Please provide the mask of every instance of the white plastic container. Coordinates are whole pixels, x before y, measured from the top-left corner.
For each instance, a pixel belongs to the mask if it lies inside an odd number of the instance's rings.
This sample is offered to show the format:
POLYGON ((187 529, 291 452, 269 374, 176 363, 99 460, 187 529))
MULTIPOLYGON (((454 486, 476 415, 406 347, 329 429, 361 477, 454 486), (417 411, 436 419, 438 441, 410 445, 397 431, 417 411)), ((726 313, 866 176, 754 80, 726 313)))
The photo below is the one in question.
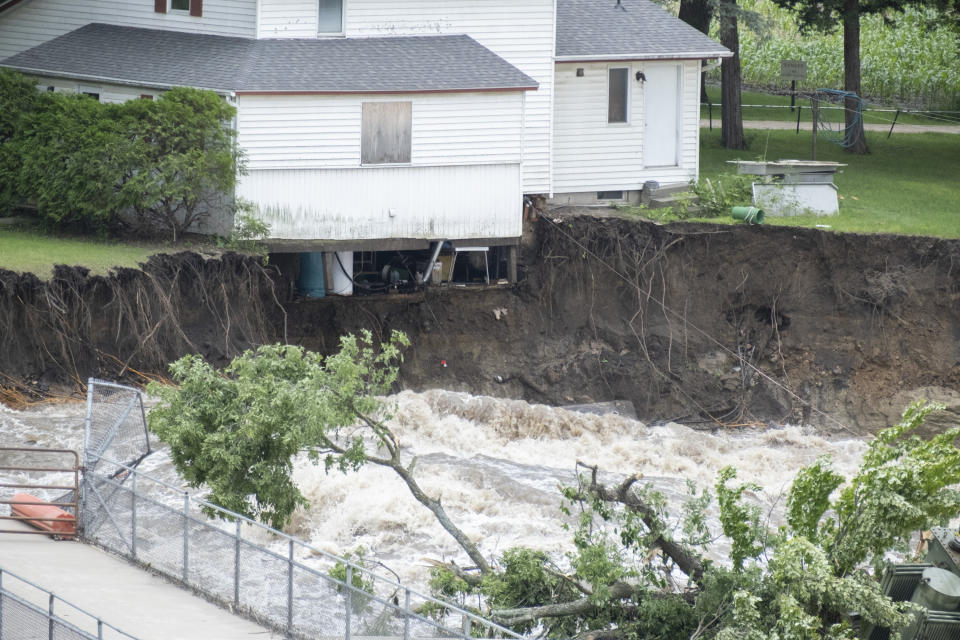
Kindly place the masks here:
POLYGON ((344 251, 335 253, 333 264, 333 282, 332 289, 330 293, 334 295, 349 296, 353 295, 353 252, 349 251, 344 251))

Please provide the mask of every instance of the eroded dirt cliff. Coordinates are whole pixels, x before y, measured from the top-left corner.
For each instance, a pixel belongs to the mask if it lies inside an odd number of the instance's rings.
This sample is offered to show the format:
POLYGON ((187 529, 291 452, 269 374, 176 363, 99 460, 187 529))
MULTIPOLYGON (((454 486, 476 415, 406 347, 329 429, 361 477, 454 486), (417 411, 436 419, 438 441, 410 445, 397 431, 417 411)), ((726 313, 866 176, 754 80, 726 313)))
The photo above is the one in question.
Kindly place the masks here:
POLYGON ((251 345, 284 338, 324 352, 334 347, 340 334, 368 327, 380 336, 393 329, 405 330, 414 342, 402 369, 402 384, 417 389, 436 387, 557 404, 631 399, 642 418, 680 420, 706 427, 773 421, 815 424, 829 430, 873 431, 894 421, 909 401, 923 397, 941 400, 952 407, 940 420, 960 420, 960 241, 875 235, 867 236, 768 226, 659 225, 613 218, 571 217, 541 220, 532 226, 522 253, 522 281, 518 286, 487 289, 435 288, 413 296, 378 296, 287 302, 287 277, 274 277, 247 258, 206 259, 188 254, 153 258, 143 271, 122 270, 110 278, 91 278, 76 269, 61 268, 49 284, 28 276, 0 272, 0 372, 28 381, 67 381, 93 375, 130 377, 130 370, 162 374, 171 359, 194 350, 218 362, 251 345))
POLYGON ((831 430, 873 431, 892 422, 913 398, 940 399, 952 408, 942 419, 960 419, 960 242, 935 239, 835 234, 795 228, 687 225, 663 226, 611 218, 572 217, 538 221, 523 254, 525 277, 517 289, 484 291, 435 290, 417 301, 384 298, 333 299, 290 306, 292 333, 314 348, 329 349, 333 336, 363 327, 406 330, 415 343, 404 367, 404 384, 416 388, 440 387, 561 405, 629 398, 643 418, 683 420, 709 427, 771 420, 815 424, 831 430))

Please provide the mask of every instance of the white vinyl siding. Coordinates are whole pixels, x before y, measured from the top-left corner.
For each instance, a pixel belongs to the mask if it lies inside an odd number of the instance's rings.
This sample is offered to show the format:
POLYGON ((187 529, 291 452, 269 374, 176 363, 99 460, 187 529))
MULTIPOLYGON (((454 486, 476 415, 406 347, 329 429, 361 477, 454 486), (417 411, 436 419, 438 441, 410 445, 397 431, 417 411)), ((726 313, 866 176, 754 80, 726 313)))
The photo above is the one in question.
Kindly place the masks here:
POLYGON ((335 169, 253 170, 239 180, 238 195, 256 204, 258 217, 269 224, 273 239, 362 240, 392 238, 419 238, 428 240, 478 238, 514 238, 522 235, 522 204, 519 164, 489 164, 466 166, 391 166, 335 169))
POLYGON ((259 0, 259 14, 258 37, 266 39, 273 38, 312 38, 317 36, 318 30, 318 0, 259 0))
POLYGON ((154 3, 147 0, 32 0, 22 3, 0 14, 0 59, 16 54, 90 23, 99 22, 113 25, 175 30, 179 31, 234 36, 254 37, 256 30, 256 0, 204 0, 203 17, 192 17, 185 12, 154 13, 154 3))
POLYGON ((684 182, 696 178, 698 169, 699 124, 699 60, 654 62, 637 61, 629 64, 628 82, 630 86, 628 120, 626 124, 608 124, 608 74, 610 68, 624 67, 626 63, 562 63, 556 65, 556 82, 553 157, 554 192, 558 194, 624 190, 639 190, 647 180, 656 180, 662 183, 684 182), (636 72, 654 64, 681 64, 681 127, 678 167, 645 167, 643 157, 644 131, 644 87, 636 78, 636 72), (584 77, 576 77, 577 68, 584 68, 584 77))
POLYGON ((521 150, 523 97, 521 92, 476 92, 444 94, 359 95, 238 95, 239 143, 247 155, 249 174, 242 177, 238 193, 256 204, 259 217, 270 224, 273 238, 348 240, 379 238, 500 238, 521 236, 521 150), (376 103, 411 103, 411 161, 409 166, 361 165, 362 105, 376 103))
POLYGON ((491 92, 487 93, 422 94, 380 96, 356 95, 238 95, 238 120, 239 144, 246 151, 249 169, 360 167, 362 103, 377 100, 387 102, 412 102, 412 165, 431 165, 520 163, 522 129, 522 96, 520 92, 491 92))
POLYGON ((49 87, 54 87, 54 91, 61 93, 82 93, 91 89, 99 89, 99 101, 103 103, 122 103, 132 99, 137 99, 144 95, 150 95, 155 98, 162 94, 161 90, 123 85, 101 84, 93 85, 87 82, 81 83, 71 79, 34 77, 37 85, 41 90, 45 90, 49 87))
POLYGON ((475 0, 469 1, 429 0, 346 0, 345 34, 349 37, 370 36, 455 34, 467 34, 521 70, 539 83, 539 89, 526 94, 523 169, 524 193, 549 193, 551 189, 550 162, 550 139, 553 91, 555 23, 555 0, 475 0))

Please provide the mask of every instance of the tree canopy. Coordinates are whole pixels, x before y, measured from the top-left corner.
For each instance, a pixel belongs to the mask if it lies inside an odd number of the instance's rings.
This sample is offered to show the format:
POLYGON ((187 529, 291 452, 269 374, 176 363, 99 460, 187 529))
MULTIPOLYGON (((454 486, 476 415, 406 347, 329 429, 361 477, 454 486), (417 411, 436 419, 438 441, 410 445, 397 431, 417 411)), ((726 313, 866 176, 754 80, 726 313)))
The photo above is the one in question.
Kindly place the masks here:
POLYGON ((290 479, 294 457, 302 453, 331 469, 349 471, 367 463, 390 467, 458 543, 472 563, 436 562, 430 577, 434 593, 522 632, 535 631, 563 637, 758 640, 855 639, 849 614, 856 611, 864 622, 898 630, 908 623, 913 604, 892 602, 880 589, 878 576, 890 550, 903 549, 912 533, 960 513, 960 493, 953 486, 960 474, 959 426, 925 439, 914 435, 926 416, 938 406, 918 403, 908 408, 899 424, 880 433, 870 443, 857 473, 848 479, 834 471, 828 458, 818 459, 798 474, 786 496, 784 523, 775 527, 747 496, 759 487, 738 481, 735 468, 722 469, 712 490, 689 484, 690 496, 674 517, 664 497, 643 481, 639 472, 607 483, 599 466, 579 461, 576 484, 563 488, 557 524, 570 530, 573 551, 560 555, 516 547, 488 559, 450 519, 439 500, 423 493, 414 476, 415 460, 405 461, 402 445, 390 429, 382 396, 395 382, 406 338, 398 333, 375 349, 370 333, 343 337, 339 352, 325 358, 293 346, 274 345, 247 352, 221 371, 190 355, 170 367, 179 388, 152 386, 163 402, 148 416, 151 429, 170 444, 175 465, 190 485, 210 487, 210 501, 280 526, 306 501, 290 479), (728 550, 722 560, 706 552, 722 543, 728 550))

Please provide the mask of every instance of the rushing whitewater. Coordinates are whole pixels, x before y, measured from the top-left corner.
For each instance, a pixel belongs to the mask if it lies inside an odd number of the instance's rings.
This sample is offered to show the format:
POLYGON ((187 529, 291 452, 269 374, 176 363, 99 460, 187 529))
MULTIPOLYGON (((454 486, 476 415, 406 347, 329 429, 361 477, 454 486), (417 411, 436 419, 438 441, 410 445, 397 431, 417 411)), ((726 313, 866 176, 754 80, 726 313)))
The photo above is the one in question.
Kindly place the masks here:
MULTIPOLYGON (((675 514, 687 493, 687 478, 704 487, 713 487, 718 470, 730 464, 739 470, 738 481, 755 482, 765 489, 752 497, 777 519, 787 488, 798 469, 824 454, 830 454, 838 471, 850 475, 858 465, 866 444, 861 440, 828 439, 800 426, 712 433, 673 424, 650 426, 618 416, 597 416, 515 401, 437 390, 418 393, 405 391, 387 399, 391 426, 403 445, 405 463, 416 458, 415 476, 428 495, 439 496, 452 519, 491 557, 513 546, 528 546, 559 554, 568 549, 570 533, 562 528, 560 486, 576 483, 576 461, 600 466, 603 480, 611 483, 635 472, 667 495, 675 514)), ((363 547, 370 558, 380 560, 405 580, 424 586, 430 559, 467 559, 429 511, 414 500, 404 484, 389 470, 370 465, 346 475, 301 460, 296 464, 295 479, 310 502, 310 508, 296 513, 288 531, 331 553, 341 554, 363 547)), ((35 446, 78 449, 82 446, 84 405, 64 403, 17 412, 0 405, 0 442, 5 446, 35 446)), ((140 466, 141 471, 181 485, 162 446, 140 466)))

